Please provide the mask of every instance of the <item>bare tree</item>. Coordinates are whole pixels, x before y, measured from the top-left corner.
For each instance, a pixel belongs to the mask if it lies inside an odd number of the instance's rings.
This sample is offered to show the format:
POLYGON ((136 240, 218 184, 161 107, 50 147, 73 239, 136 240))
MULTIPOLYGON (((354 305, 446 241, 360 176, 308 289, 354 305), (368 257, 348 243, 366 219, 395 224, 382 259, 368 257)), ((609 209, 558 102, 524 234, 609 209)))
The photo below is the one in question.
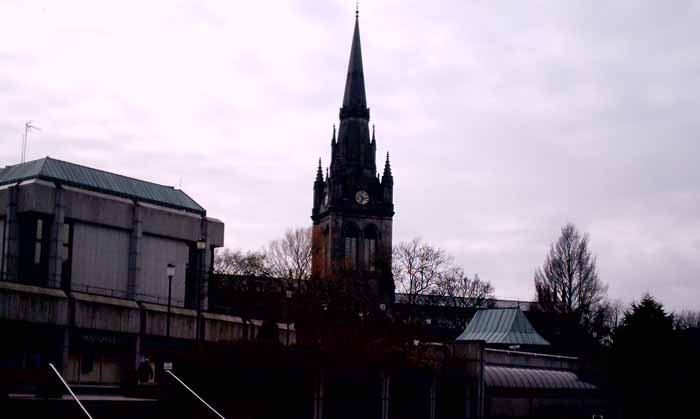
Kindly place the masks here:
POLYGON ((589 333, 599 342, 607 346, 611 345, 614 331, 621 323, 626 309, 624 303, 620 300, 605 300, 598 304, 592 314, 588 326, 589 333))
POLYGON ((269 274, 266 264, 266 254, 262 251, 249 251, 245 252, 239 249, 231 249, 225 248, 217 251, 215 255, 213 271, 218 274, 235 275, 243 275, 264 276, 269 274))
POLYGON ((421 238, 415 238, 408 242, 403 242, 394 247, 392 259, 392 271, 397 288, 401 292, 407 294, 411 305, 415 304, 418 295, 430 294, 442 277, 452 266, 452 257, 448 255, 446 251, 423 242, 421 238))
POLYGON ((304 280, 309 278, 311 274, 312 242, 311 230, 313 230, 309 227, 307 228, 299 228, 287 230, 282 238, 271 241, 266 251, 266 266, 271 276, 279 278, 287 278, 297 280, 304 280))
POLYGON ((447 270, 437 283, 432 293, 438 295, 453 297, 449 300, 452 305, 463 307, 482 307, 488 304, 494 297, 494 289, 491 283, 481 279, 477 273, 471 278, 465 274, 462 268, 458 267, 453 267, 447 270))
POLYGON ((700 311, 683 310, 673 314, 674 324, 674 328, 677 330, 683 330, 687 329, 696 328, 700 329, 700 311))
POLYGON ((582 325, 587 326, 591 323, 593 315, 601 304, 606 301, 607 286, 602 283, 598 276, 596 261, 589 249, 589 234, 581 234, 573 224, 569 223, 562 227, 560 236, 556 243, 553 243, 542 267, 537 269, 534 276, 537 303, 542 310, 573 315, 582 325))

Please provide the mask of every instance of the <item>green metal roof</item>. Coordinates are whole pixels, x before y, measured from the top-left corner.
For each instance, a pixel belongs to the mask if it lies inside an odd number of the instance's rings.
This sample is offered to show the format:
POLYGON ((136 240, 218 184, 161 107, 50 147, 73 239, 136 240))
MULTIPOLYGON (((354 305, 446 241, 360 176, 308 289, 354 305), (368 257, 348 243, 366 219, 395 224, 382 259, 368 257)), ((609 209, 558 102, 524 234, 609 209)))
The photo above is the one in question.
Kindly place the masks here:
POLYGON ((595 390, 597 386, 583 381, 574 372, 570 371, 544 369, 511 367, 486 365, 484 368, 484 381, 487 387, 492 388, 531 389, 572 390, 595 390))
POLYGON ((207 212, 185 193, 173 187, 161 185, 67 162, 47 157, 41 159, 10 166, 0 169, 0 185, 14 183, 32 179, 41 179, 66 185, 140 201, 196 213, 203 215, 207 212))
POLYGON ((457 339, 458 341, 475 340, 481 340, 489 344, 526 345, 549 345, 549 343, 536 332, 527 318, 521 310, 513 308, 511 309, 482 309, 477 312, 464 331, 457 339))

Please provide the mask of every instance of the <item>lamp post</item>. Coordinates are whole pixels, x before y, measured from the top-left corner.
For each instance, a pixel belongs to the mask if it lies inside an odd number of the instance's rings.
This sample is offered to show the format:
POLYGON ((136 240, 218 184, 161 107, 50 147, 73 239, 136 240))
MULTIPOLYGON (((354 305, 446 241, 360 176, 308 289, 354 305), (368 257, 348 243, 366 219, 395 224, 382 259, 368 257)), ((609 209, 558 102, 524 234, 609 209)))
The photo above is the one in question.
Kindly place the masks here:
POLYGON ((166 268, 166 272, 168 277, 168 301, 167 306, 166 329, 166 336, 169 337, 170 335, 170 323, 171 303, 172 281, 175 274, 175 265, 169 263, 166 268))

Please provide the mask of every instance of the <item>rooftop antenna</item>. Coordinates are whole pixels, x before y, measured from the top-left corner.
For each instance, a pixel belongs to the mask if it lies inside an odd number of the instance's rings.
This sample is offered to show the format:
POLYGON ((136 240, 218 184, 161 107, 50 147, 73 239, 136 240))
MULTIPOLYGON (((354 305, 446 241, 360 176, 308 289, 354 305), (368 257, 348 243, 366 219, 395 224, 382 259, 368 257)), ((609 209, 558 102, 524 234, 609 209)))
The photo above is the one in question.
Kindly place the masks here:
POLYGON ((25 129, 22 146, 21 163, 24 163, 26 160, 26 151, 28 139, 28 134, 30 129, 35 129, 33 130, 41 131, 41 129, 34 125, 32 125, 33 120, 32 122, 31 120, 25 123, 25 129))
POLYGON ((356 3, 356 18, 360 17, 359 16, 359 0, 357 0, 356 3))

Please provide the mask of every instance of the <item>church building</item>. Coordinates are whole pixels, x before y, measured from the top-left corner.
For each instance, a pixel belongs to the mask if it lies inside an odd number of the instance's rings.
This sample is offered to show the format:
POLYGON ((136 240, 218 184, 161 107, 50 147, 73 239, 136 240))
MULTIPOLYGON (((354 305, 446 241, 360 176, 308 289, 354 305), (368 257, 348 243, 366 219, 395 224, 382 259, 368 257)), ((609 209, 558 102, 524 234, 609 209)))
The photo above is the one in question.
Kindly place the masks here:
POLYGON ((343 100, 339 115, 340 121, 337 133, 334 125, 331 143, 331 163, 324 176, 320 158, 314 186, 312 217, 313 225, 313 244, 312 270, 314 278, 323 278, 345 272, 365 282, 371 292, 383 303, 393 303, 394 286, 391 270, 393 199, 393 181, 388 152, 382 175, 378 173, 376 163, 376 150, 377 146, 374 129, 369 127, 370 113, 366 97, 358 17, 356 13, 355 24, 343 100))

